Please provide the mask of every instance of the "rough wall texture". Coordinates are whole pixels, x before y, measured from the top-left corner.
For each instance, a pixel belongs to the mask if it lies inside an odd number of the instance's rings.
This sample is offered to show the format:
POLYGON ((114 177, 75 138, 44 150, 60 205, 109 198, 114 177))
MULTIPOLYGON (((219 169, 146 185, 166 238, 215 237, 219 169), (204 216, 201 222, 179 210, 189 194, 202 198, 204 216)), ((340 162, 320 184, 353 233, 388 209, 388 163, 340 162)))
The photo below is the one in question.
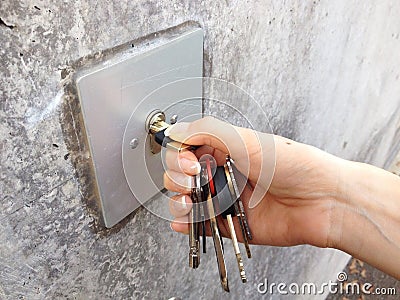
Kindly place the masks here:
MULTIPOLYGON (((381 166, 390 166, 400 147, 400 17, 400 1, 301 1, 169 1, 89 0, 67 1, 20 1, 2 0, 0 4, 0 67, 0 148, 1 152, 0 215, 0 299, 23 299, 64 298, 79 299, 166 298, 174 296, 185 298, 214 298, 224 296, 217 282, 216 265, 212 255, 203 260, 201 269, 193 272, 187 268, 187 239, 170 231, 167 223, 141 209, 119 232, 104 237, 94 234, 90 227, 92 219, 82 204, 81 190, 70 161, 59 121, 62 98, 61 71, 69 63, 87 55, 190 20, 198 21, 205 30, 205 75, 226 79, 249 91, 269 113, 275 133, 315 145, 342 157, 369 162, 381 166)), ((254 247, 254 257, 247 265, 250 283, 241 285, 234 271, 232 252, 228 254, 232 294, 236 297, 258 298, 256 285, 263 280, 293 282, 334 280, 336 273, 346 264, 347 256, 338 252, 308 247, 280 248, 254 247)))

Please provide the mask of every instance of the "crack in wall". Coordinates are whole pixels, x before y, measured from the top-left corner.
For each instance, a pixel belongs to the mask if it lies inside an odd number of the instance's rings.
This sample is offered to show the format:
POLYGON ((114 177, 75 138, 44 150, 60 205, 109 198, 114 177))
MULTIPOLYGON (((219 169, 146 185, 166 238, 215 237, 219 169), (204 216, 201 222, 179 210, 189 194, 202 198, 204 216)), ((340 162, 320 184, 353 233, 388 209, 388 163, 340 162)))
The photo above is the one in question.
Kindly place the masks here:
POLYGON ((8 28, 12 30, 13 29, 17 26, 15 25, 6 23, 6 21, 4 21, 4 19, 0 17, 0 26, 3 26, 8 28))

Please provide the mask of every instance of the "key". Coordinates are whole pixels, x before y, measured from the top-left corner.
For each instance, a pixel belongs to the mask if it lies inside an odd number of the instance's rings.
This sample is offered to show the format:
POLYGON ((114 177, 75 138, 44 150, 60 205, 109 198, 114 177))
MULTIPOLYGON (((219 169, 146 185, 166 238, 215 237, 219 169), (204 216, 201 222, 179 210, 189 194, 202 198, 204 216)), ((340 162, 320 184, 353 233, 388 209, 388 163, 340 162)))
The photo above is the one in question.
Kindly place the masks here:
POLYGON ((199 216, 200 210, 199 206, 200 198, 200 175, 191 176, 193 180, 192 184, 191 199, 193 204, 192 209, 189 214, 189 220, 190 224, 189 231, 189 266, 194 269, 198 268, 200 261, 200 248, 199 227, 200 225, 199 220, 200 214, 199 216))
POLYGON ((225 176, 226 174, 229 189, 232 198, 236 200, 234 204, 237 217, 238 217, 246 251, 248 258, 251 258, 251 254, 249 245, 248 240, 252 240, 252 235, 250 230, 245 212, 243 203, 240 197, 240 192, 234 175, 231 158, 227 155, 225 166, 224 165, 225 171, 225 176))
POLYGON ((206 221, 205 211, 204 202, 201 196, 200 215, 202 235, 202 243, 203 253, 206 253, 206 225, 205 221, 206 221))
POLYGON ((219 211, 222 217, 227 220, 229 233, 232 243, 235 254, 240 276, 243 283, 247 282, 247 278, 245 273, 243 261, 240 251, 234 226, 232 216, 237 216, 236 209, 235 211, 236 198, 232 197, 229 189, 228 184, 231 179, 229 173, 227 177, 225 170, 227 165, 218 167, 216 172, 214 176, 214 181, 218 197, 219 207, 219 211))
POLYGON ((155 142, 164 147, 167 148, 178 151, 188 150, 192 150, 191 151, 195 150, 199 147, 198 146, 194 146, 181 143, 171 139, 171 138, 165 136, 165 132, 166 128, 163 128, 163 129, 159 131, 154 133, 155 142))
MULTIPOLYGON (((203 207, 197 203, 202 202, 200 188, 199 178, 195 175, 193 178, 193 188, 191 192, 191 197, 193 204, 193 208, 189 214, 189 248, 190 246, 189 255, 189 266, 192 268, 198 268, 200 261, 200 238, 199 240, 200 227, 202 232, 203 252, 206 253, 206 237, 204 211, 203 207)), ((149 124, 149 132, 151 136, 150 142, 152 151, 161 146, 167 148, 180 152, 183 151, 191 151, 196 150, 199 146, 193 146, 177 142, 168 137, 165 136, 165 131, 170 125, 165 122, 165 114, 161 111, 158 116, 149 124), (157 143, 160 146, 156 146, 157 143)), ((153 152, 154 153, 158 153, 159 151, 153 152)))
POLYGON ((212 194, 215 194, 215 190, 212 173, 210 157, 204 156, 199 160, 202 167, 202 175, 205 180, 208 184, 203 185, 203 195, 205 195, 207 200, 206 204, 207 212, 207 217, 209 218, 211 230, 218 267, 220 277, 220 281, 222 286, 225 291, 229 292, 229 288, 228 281, 227 272, 224 255, 222 236, 221 237, 216 217, 217 215, 215 211, 213 197, 212 199, 212 194))
MULTIPOLYGON (((221 285, 225 291, 229 292, 227 272, 224 255, 223 241, 217 221, 217 217, 220 213, 227 220, 228 228, 236 258, 239 271, 242 282, 246 282, 247 280, 234 226, 233 221, 233 215, 238 218, 241 231, 246 250, 247 255, 250 259, 251 254, 248 242, 252 237, 235 177, 233 167, 233 162, 228 155, 226 161, 223 167, 216 167, 216 161, 209 155, 200 160, 201 168, 201 174, 193 177, 193 182, 191 196, 193 207, 189 215, 190 226, 189 233, 189 266, 195 269, 199 267, 200 261, 200 230, 202 233, 203 253, 206 253, 205 219, 209 219, 220 278, 221 285)), ((165 123, 165 116, 162 112, 163 118, 158 118, 150 124, 149 131, 155 144, 152 146, 158 145, 178 151, 195 151, 199 146, 193 146, 180 143, 173 140, 165 136, 165 131, 169 124, 165 123)), ((157 151, 152 153, 157 153, 161 150, 157 151)))

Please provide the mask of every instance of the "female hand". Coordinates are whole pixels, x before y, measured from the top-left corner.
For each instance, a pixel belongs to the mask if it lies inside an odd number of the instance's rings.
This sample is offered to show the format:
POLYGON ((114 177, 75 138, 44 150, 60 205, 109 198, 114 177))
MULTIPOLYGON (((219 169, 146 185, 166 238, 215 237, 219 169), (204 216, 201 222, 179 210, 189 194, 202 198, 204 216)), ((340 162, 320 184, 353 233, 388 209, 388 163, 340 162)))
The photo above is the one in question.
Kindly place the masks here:
MULTIPOLYGON (((308 244, 320 247, 330 247, 342 250, 399 279, 400 275, 400 183, 399 177, 384 170, 365 164, 344 160, 313 147, 278 136, 256 132, 252 130, 233 126, 213 118, 207 117, 191 123, 179 123, 172 126, 168 131, 170 138, 193 145, 204 145, 194 152, 177 153, 167 150, 166 160, 168 168, 164 177, 165 188, 180 193, 171 199, 170 211, 175 218, 171 225, 174 230, 184 233, 188 232, 188 214, 191 208, 191 202, 189 196, 190 176, 199 172, 200 167, 197 158, 206 153, 213 155, 219 165, 223 164, 227 153, 233 158, 236 166, 242 174, 247 174, 248 182, 241 195, 253 237, 252 243, 266 245, 285 246, 308 244)), ((221 233, 229 238, 226 221, 219 217, 221 233)), ((236 232, 240 231, 235 222, 236 232)), ((241 242, 241 234, 237 237, 241 242)))
MULTIPOLYGON (((255 132, 249 129, 236 127, 211 117, 207 117, 191 123, 177 123, 166 132, 172 139, 192 145, 204 145, 193 153, 188 151, 179 153, 168 149, 166 155, 167 170, 164 177, 164 184, 167 189, 179 193, 171 199, 170 212, 176 218, 170 226, 178 232, 187 233, 189 229, 188 214, 191 208, 190 191, 191 176, 199 172, 200 167, 197 158, 206 153, 213 155, 219 165, 223 165, 226 156, 229 152, 241 174, 248 174, 248 183, 241 196, 253 236, 251 243, 281 246, 288 246, 307 243, 321 247, 332 246, 332 238, 331 223, 340 180, 341 169, 344 161, 313 147, 278 136, 255 132), (248 208, 251 197, 253 202, 261 201, 255 208, 248 208)), ((226 220, 219 218, 221 232, 225 237, 228 233, 226 220)))

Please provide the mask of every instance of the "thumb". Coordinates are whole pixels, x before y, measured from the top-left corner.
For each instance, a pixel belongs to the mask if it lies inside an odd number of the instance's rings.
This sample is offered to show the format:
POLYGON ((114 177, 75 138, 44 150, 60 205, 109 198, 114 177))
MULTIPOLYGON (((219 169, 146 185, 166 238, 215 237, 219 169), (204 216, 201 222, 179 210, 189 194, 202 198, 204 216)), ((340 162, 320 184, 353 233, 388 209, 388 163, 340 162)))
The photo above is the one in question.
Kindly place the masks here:
POLYGON ((165 131, 165 135, 174 140, 191 145, 206 145, 219 150, 224 153, 229 154, 233 159, 238 170, 247 178, 251 180, 254 189, 250 201, 249 206, 254 207, 262 200, 272 181, 275 165, 275 154, 274 137, 270 134, 264 134, 247 128, 237 127, 212 117, 208 116, 190 123, 183 122, 172 125, 165 131), (268 154, 265 158, 264 151, 268 154))
POLYGON ((228 154, 235 160, 241 160, 248 156, 246 144, 249 142, 244 139, 243 132, 244 128, 237 127, 212 117, 208 116, 190 123, 184 122, 177 123, 171 126, 165 131, 165 135, 174 140, 191 145, 206 145, 219 150, 224 153, 228 154))

